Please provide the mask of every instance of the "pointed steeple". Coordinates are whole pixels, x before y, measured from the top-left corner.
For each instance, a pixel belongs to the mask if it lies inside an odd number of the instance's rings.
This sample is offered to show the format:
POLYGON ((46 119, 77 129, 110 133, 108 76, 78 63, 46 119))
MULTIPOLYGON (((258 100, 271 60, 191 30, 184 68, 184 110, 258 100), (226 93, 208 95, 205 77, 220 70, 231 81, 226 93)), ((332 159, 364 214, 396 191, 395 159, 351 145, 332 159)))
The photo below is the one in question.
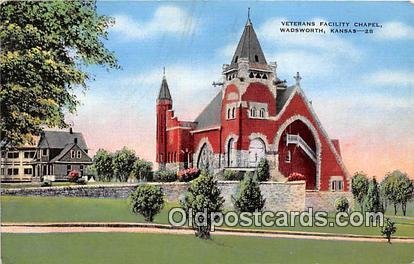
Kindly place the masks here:
POLYGON ((159 93, 158 98, 158 100, 172 100, 168 85, 165 74, 165 66, 163 69, 163 77, 159 93))
POLYGON ((252 23, 250 19, 250 9, 249 7, 248 17, 243 33, 241 37, 234 55, 231 62, 231 67, 236 66, 239 59, 242 58, 247 58, 250 63, 267 64, 265 57, 260 44, 253 27, 252 23))

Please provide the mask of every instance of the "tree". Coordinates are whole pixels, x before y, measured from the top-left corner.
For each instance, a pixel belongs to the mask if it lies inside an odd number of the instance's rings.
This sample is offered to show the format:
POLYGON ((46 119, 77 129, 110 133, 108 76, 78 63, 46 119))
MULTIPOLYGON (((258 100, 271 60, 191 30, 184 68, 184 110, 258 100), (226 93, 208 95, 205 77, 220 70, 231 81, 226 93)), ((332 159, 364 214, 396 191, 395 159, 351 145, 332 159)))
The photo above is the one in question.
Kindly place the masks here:
POLYGON ((130 195, 129 199, 129 203, 131 210, 134 214, 141 214, 147 222, 151 222, 154 220, 154 216, 160 212, 164 205, 164 198, 163 200, 164 195, 162 189, 158 186, 143 184, 138 186, 136 190, 130 195))
POLYGON ((348 211, 349 207, 349 203, 348 199, 344 197, 341 197, 335 200, 335 207, 337 212, 344 212, 348 211))
POLYGON ((394 206, 394 214, 397 215, 398 204, 400 204, 404 215, 406 215, 406 206, 407 202, 413 198, 414 188, 413 183, 406 174, 396 169, 394 172, 388 173, 384 179, 381 183, 381 187, 386 199, 391 202, 394 206))
POLYGON ((352 189, 352 193, 355 199, 359 204, 363 212, 364 208, 363 203, 364 203, 365 197, 368 191, 368 187, 369 183, 367 176, 364 172, 356 172, 352 178, 352 183, 351 187, 352 189))
POLYGON ((262 158, 259 162, 258 164, 257 171, 257 177, 258 181, 268 181, 270 177, 270 169, 268 161, 266 158, 262 158))
POLYGON ((252 213, 256 211, 261 211, 265 204, 265 200, 262 195, 260 189, 259 183, 251 176, 246 176, 244 180, 240 182, 240 188, 238 193, 235 199, 234 204, 236 209, 241 212, 250 212, 252 213))
POLYGON ((376 180, 375 177, 370 181, 367 194, 365 198, 365 208, 367 212, 372 212, 376 213, 379 212, 383 212, 383 210, 380 198, 380 193, 378 185, 376 180))
POLYGON ((2 114, 0 120, 1 142, 4 144, 17 145, 28 142, 32 135, 38 135, 44 126, 63 128, 67 126, 64 120, 64 112, 74 112, 79 103, 74 90, 80 87, 86 88, 86 82, 92 78, 85 70, 87 65, 100 65, 106 68, 119 68, 114 54, 104 47, 103 39, 107 39, 107 30, 115 22, 112 18, 98 14, 94 1, 6 1, 1 3, 0 22, 0 41, 1 45, 0 56, 1 72, 0 87, 0 106, 2 114))
POLYGON ((97 176, 97 180, 100 181, 111 181, 112 178, 114 174, 113 165, 113 155, 107 151, 103 149, 99 149, 93 158, 94 164, 94 166, 96 170, 97 176))
POLYGON ((115 152, 114 154, 112 163, 115 177, 118 181, 125 182, 127 181, 134 167, 134 163, 136 162, 137 158, 134 151, 131 150, 126 147, 123 147, 122 149, 115 152))
POLYGON ((132 174, 135 178, 139 180, 152 181, 153 177, 152 172, 152 163, 141 159, 137 159, 134 164, 132 172, 132 174))
POLYGON ((382 235, 386 237, 389 244, 390 242, 391 244, 391 237, 396 231, 395 222, 393 222, 390 218, 386 218, 386 220, 385 224, 381 229, 381 231, 382 235))
POLYGON ((194 228, 196 237, 204 239, 210 239, 211 219, 211 213, 217 212, 221 212, 224 203, 224 199, 221 195, 217 182, 213 177, 209 175, 203 170, 199 177, 192 181, 187 193, 186 194, 184 199, 181 203, 182 206, 186 211, 189 216, 191 208, 193 223, 193 228, 194 228), (204 221, 205 225, 201 224, 196 221, 196 213, 203 213, 206 212, 204 221))

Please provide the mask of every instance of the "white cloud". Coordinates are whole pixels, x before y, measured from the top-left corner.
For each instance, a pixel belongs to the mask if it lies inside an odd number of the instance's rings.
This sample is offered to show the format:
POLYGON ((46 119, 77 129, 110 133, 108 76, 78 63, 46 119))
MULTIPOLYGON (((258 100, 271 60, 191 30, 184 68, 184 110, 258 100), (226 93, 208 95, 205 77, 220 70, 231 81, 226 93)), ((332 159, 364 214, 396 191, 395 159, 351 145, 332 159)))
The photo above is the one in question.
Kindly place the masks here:
POLYGON ((396 21, 390 21, 392 22, 387 22, 383 24, 383 27, 379 30, 377 34, 375 35, 377 39, 384 40, 390 40, 409 39, 413 39, 414 37, 414 27, 408 25, 404 23, 396 21))
POLYGON ((414 86, 414 72, 412 71, 407 71, 389 70, 386 70, 382 71, 378 71, 371 74, 364 78, 365 83, 370 84, 382 86, 414 86))
POLYGON ((122 14, 115 15, 115 25, 110 29, 113 31, 118 33, 126 39, 146 39, 165 34, 173 34, 192 35, 195 31, 198 24, 197 19, 183 9, 172 6, 160 6, 155 12, 152 18, 147 21, 138 21, 126 15, 122 14))

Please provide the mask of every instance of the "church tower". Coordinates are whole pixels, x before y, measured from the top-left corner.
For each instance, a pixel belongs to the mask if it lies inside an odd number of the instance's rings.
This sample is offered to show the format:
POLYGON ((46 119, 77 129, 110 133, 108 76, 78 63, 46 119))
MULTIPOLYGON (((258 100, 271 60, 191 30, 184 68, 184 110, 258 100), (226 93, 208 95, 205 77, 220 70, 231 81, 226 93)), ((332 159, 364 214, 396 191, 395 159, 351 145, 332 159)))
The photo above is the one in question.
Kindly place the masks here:
POLYGON ((167 81, 165 75, 165 71, 164 74, 158 96, 156 104, 156 117, 157 122, 156 133, 156 161, 160 168, 165 168, 167 149, 167 112, 172 109, 172 100, 167 81))

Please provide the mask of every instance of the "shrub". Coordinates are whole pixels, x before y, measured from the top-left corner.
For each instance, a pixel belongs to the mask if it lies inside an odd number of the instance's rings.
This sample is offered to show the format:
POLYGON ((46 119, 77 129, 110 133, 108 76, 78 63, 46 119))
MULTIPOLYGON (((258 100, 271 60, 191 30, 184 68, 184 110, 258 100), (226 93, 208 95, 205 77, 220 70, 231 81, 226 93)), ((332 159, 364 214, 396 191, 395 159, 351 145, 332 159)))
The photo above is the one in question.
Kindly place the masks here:
POLYGON ((195 231, 195 236, 204 239, 210 239, 211 219, 211 213, 216 212, 221 212, 224 201, 223 197, 221 195, 217 182, 214 178, 203 171, 199 177, 192 182, 186 194, 184 200, 180 203, 188 215, 192 209, 192 217, 193 221, 192 225, 195 231), (206 212, 206 219, 200 223, 195 221, 195 216, 198 212, 202 213, 206 212))
POLYGON ((73 170, 69 172, 68 176, 68 180, 71 182, 76 182, 79 178, 79 172, 75 170, 73 170))
POLYGON ((164 205, 164 201, 163 197, 164 195, 161 188, 158 186, 150 185, 146 184, 142 184, 137 187, 135 191, 130 195, 129 200, 130 209, 134 214, 138 214, 142 215, 147 222, 153 222, 154 216, 160 212, 164 205))
POLYGON ((349 202, 346 197, 341 197, 337 199, 336 198, 335 204, 335 208, 337 212, 346 212, 349 208, 349 202))
POLYGON ((158 170, 154 175, 154 181, 165 182, 173 182, 177 180, 177 176, 176 172, 169 170, 158 170))
POLYGON ((391 243, 391 237, 396 231, 395 222, 393 222, 390 218, 386 218, 385 224, 381 229, 381 234, 387 239, 388 243, 391 243))
POLYGON ((52 186, 52 182, 49 180, 46 180, 42 181, 40 186, 43 187, 48 187, 52 186))
POLYGON ((266 158, 262 158, 259 162, 257 168, 257 177, 258 181, 268 181, 270 177, 270 169, 268 161, 266 158))
POLYGON ((200 170, 197 168, 190 168, 188 169, 180 170, 177 175, 180 182, 188 182, 196 178, 200 175, 200 170))
POLYGON ((235 200, 234 204, 236 209, 240 212, 250 212, 252 213, 256 211, 261 211, 265 204, 265 200, 262 196, 258 182, 251 176, 246 175, 245 179, 240 182, 240 188, 235 200))
POLYGON ((77 184, 82 185, 86 185, 87 183, 87 181, 83 178, 78 178, 76 182, 77 184))
POLYGON ((239 181, 243 180, 245 172, 244 171, 226 170, 224 172, 223 178, 224 176, 224 180, 233 181, 239 181))
POLYGON ((289 175, 287 180, 290 182, 291 181, 304 181, 306 179, 304 175, 300 173, 294 172, 289 175))

